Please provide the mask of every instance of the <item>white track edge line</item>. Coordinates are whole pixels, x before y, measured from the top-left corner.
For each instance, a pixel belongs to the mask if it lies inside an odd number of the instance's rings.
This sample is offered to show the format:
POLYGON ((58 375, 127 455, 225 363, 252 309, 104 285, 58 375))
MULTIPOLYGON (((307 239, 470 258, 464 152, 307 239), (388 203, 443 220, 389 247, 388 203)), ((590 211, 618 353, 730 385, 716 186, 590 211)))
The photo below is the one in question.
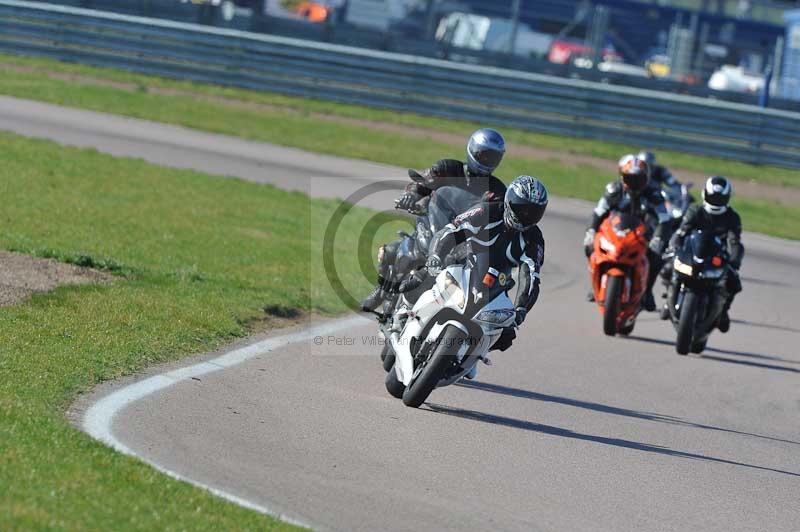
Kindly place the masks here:
POLYGON ((84 431, 93 438, 107 445, 120 453, 137 458, 167 476, 203 489, 214 495, 245 508, 274 517, 290 524, 312 529, 309 524, 228 492, 180 474, 138 454, 123 443, 113 434, 112 427, 115 416, 132 403, 156 392, 196 376, 223 370, 240 364, 262 354, 270 352, 278 348, 312 339, 316 336, 323 336, 358 325, 366 324, 364 317, 350 317, 293 333, 271 338, 227 352, 213 359, 156 375, 123 387, 98 400, 86 410, 81 425, 84 431))

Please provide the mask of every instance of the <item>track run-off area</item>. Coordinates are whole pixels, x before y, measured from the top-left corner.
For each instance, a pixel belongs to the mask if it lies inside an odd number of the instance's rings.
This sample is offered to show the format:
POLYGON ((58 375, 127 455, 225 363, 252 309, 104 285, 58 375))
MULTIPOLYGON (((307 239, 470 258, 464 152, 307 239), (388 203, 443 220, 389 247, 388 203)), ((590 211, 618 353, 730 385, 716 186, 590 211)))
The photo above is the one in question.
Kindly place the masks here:
MULTIPOLYGON (((501 529, 506 530, 797 530, 800 523, 800 371, 798 308, 800 289, 800 244, 745 233, 744 291, 735 302, 729 334, 714 333, 703 356, 678 357, 673 349, 674 329, 654 314, 643 314, 630 339, 604 337, 597 308, 584 300, 589 281, 580 241, 590 212, 587 203, 555 198, 541 226, 548 244, 541 296, 511 350, 493 355, 493 367, 481 366, 476 380, 435 391, 421 410, 408 409, 385 392, 375 323, 355 316, 327 320, 260 337, 219 352, 106 385, 80 404, 84 429, 162 469, 260 511, 268 511, 320 529, 349 530, 501 529)), ((342 197, 378 179, 405 179, 405 169, 320 155, 160 124, 0 97, 0 129, 162 164, 272 184, 324 197, 342 197)), ((387 210, 393 193, 371 195, 362 205, 387 210)))

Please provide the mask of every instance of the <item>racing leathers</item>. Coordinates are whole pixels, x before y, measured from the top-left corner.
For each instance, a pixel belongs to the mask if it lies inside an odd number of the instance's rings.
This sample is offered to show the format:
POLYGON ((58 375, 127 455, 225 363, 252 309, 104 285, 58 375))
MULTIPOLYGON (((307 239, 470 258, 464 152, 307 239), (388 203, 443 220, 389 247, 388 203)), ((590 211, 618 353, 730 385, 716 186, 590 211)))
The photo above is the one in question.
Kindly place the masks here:
MULTIPOLYGON (((506 188, 505 184, 495 176, 481 176, 472 174, 464 162, 451 159, 442 159, 420 174, 410 171, 413 181, 407 185, 404 193, 397 202, 396 207, 420 215, 416 223, 417 237, 420 232, 432 234, 440 230, 457 215, 480 201, 502 202, 506 188)), ((428 249, 408 250, 406 244, 413 242, 414 248, 419 243, 425 244, 428 239, 422 234, 423 238, 406 239, 405 237, 380 247, 378 254, 378 281, 376 286, 362 303, 362 311, 373 311, 384 301, 387 291, 395 291, 399 282, 416 264, 409 257, 420 258, 424 262, 428 249)))
POLYGON ((472 176, 465 162, 451 159, 444 159, 437 162, 431 167, 420 174, 418 178, 408 184, 404 194, 398 202, 398 208, 408 209, 407 205, 416 205, 419 212, 424 212, 424 208, 435 190, 449 186, 456 187, 472 194, 480 200, 493 201, 502 201, 506 187, 496 176, 472 176))
POLYGON ((655 165, 650 174, 650 179, 663 189, 669 198, 680 198, 682 192, 681 188, 681 184, 665 166, 659 165, 655 165))
MULTIPOLYGON (((483 202, 458 216, 454 220, 435 236, 431 246, 428 265, 439 263, 456 245, 466 242, 471 253, 490 253, 490 263, 499 269, 519 267, 519 286, 515 303, 517 313, 516 326, 520 325, 539 297, 541 269, 544 261, 545 243, 541 230, 536 225, 522 232, 506 226, 503 216, 503 202, 483 202)), ((516 335, 513 327, 507 327, 491 349, 503 351, 510 347, 516 335)))
POLYGON ((602 223, 612 211, 626 212, 643 220, 647 228, 649 272, 644 304, 646 310, 655 310, 655 302, 652 292, 653 287, 663 263, 662 256, 669 233, 671 218, 666 208, 664 198, 659 185, 651 180, 643 191, 637 195, 632 194, 620 181, 611 182, 606 187, 604 193, 594 210, 591 221, 584 240, 584 247, 587 258, 591 256, 595 234, 602 223))
MULTIPOLYGON (((742 291, 742 284, 738 273, 744 257, 744 247, 741 242, 742 225, 740 216, 730 207, 722 214, 710 214, 699 204, 694 204, 688 209, 679 228, 670 240, 669 248, 673 250, 682 247, 685 237, 696 230, 702 230, 722 239, 726 244, 728 252, 730 269, 725 279, 725 289, 727 297, 720 323, 720 330, 726 333, 729 326, 728 312, 736 295, 742 291)), ((671 263, 670 262, 661 274, 668 283, 671 276, 671 263)))

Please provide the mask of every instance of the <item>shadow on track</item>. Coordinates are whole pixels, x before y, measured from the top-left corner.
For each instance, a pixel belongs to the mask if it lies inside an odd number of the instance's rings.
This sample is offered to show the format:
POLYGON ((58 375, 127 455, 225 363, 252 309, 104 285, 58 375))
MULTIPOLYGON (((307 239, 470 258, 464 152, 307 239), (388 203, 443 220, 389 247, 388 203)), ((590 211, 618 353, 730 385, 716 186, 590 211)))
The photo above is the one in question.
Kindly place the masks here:
MULTIPOLYGON (((703 354, 698 357, 705 360, 710 360, 759 368, 794 373, 800 373, 800 369, 795 368, 757 362, 727 358, 705 354, 703 354)), ((729 350, 707 347, 705 352, 712 352, 725 355, 738 356, 753 358, 790 364, 800 364, 800 361, 790 360, 770 355, 729 350)), ((674 342, 657 339, 638 336, 630 336, 626 339, 636 341, 663 345, 674 346, 674 342)))
POLYGON ((746 320, 736 319, 731 319, 732 324, 738 324, 744 326, 761 328, 780 331, 794 333, 800 333, 800 329, 784 326, 750 321, 746 320))
POLYGON ((795 286, 785 282, 753 277, 746 276, 742 276, 742 282, 748 284, 755 284, 765 286, 781 287, 786 288, 791 288, 795 286))
POLYGON ((730 460, 670 449, 666 447, 637 442, 629 440, 580 433, 571 430, 498 415, 489 414, 481 412, 450 407, 443 405, 428 403, 426 411, 438 414, 452 416, 475 421, 522 430, 577 440, 585 441, 668 456, 725 464, 782 474, 796 477, 800 477, 800 473, 793 472, 730 460))
POLYGON ((475 381, 464 381, 456 384, 456 386, 473 389, 515 397, 559 404, 609 414, 662 423, 729 433, 796 445, 800 445, 800 442, 780 438, 741 431, 687 421, 676 417, 649 412, 638 411, 602 404, 549 395, 531 391, 509 387, 501 385, 475 381))

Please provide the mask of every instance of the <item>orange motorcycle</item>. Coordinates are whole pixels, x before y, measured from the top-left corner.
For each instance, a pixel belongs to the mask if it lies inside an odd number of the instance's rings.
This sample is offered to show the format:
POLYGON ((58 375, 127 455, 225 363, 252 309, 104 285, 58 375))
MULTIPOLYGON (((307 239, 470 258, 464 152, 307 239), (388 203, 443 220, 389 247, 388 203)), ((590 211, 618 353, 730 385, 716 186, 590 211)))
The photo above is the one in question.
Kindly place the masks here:
POLYGON ((630 334, 633 330, 637 316, 640 311, 641 301, 646 289, 649 266, 647 255, 648 242, 646 236, 646 226, 639 218, 629 214, 612 212, 601 225, 594 239, 593 251, 589 259, 589 269, 595 300, 603 317, 603 329, 606 335, 613 336, 618 333, 624 335, 630 334))

